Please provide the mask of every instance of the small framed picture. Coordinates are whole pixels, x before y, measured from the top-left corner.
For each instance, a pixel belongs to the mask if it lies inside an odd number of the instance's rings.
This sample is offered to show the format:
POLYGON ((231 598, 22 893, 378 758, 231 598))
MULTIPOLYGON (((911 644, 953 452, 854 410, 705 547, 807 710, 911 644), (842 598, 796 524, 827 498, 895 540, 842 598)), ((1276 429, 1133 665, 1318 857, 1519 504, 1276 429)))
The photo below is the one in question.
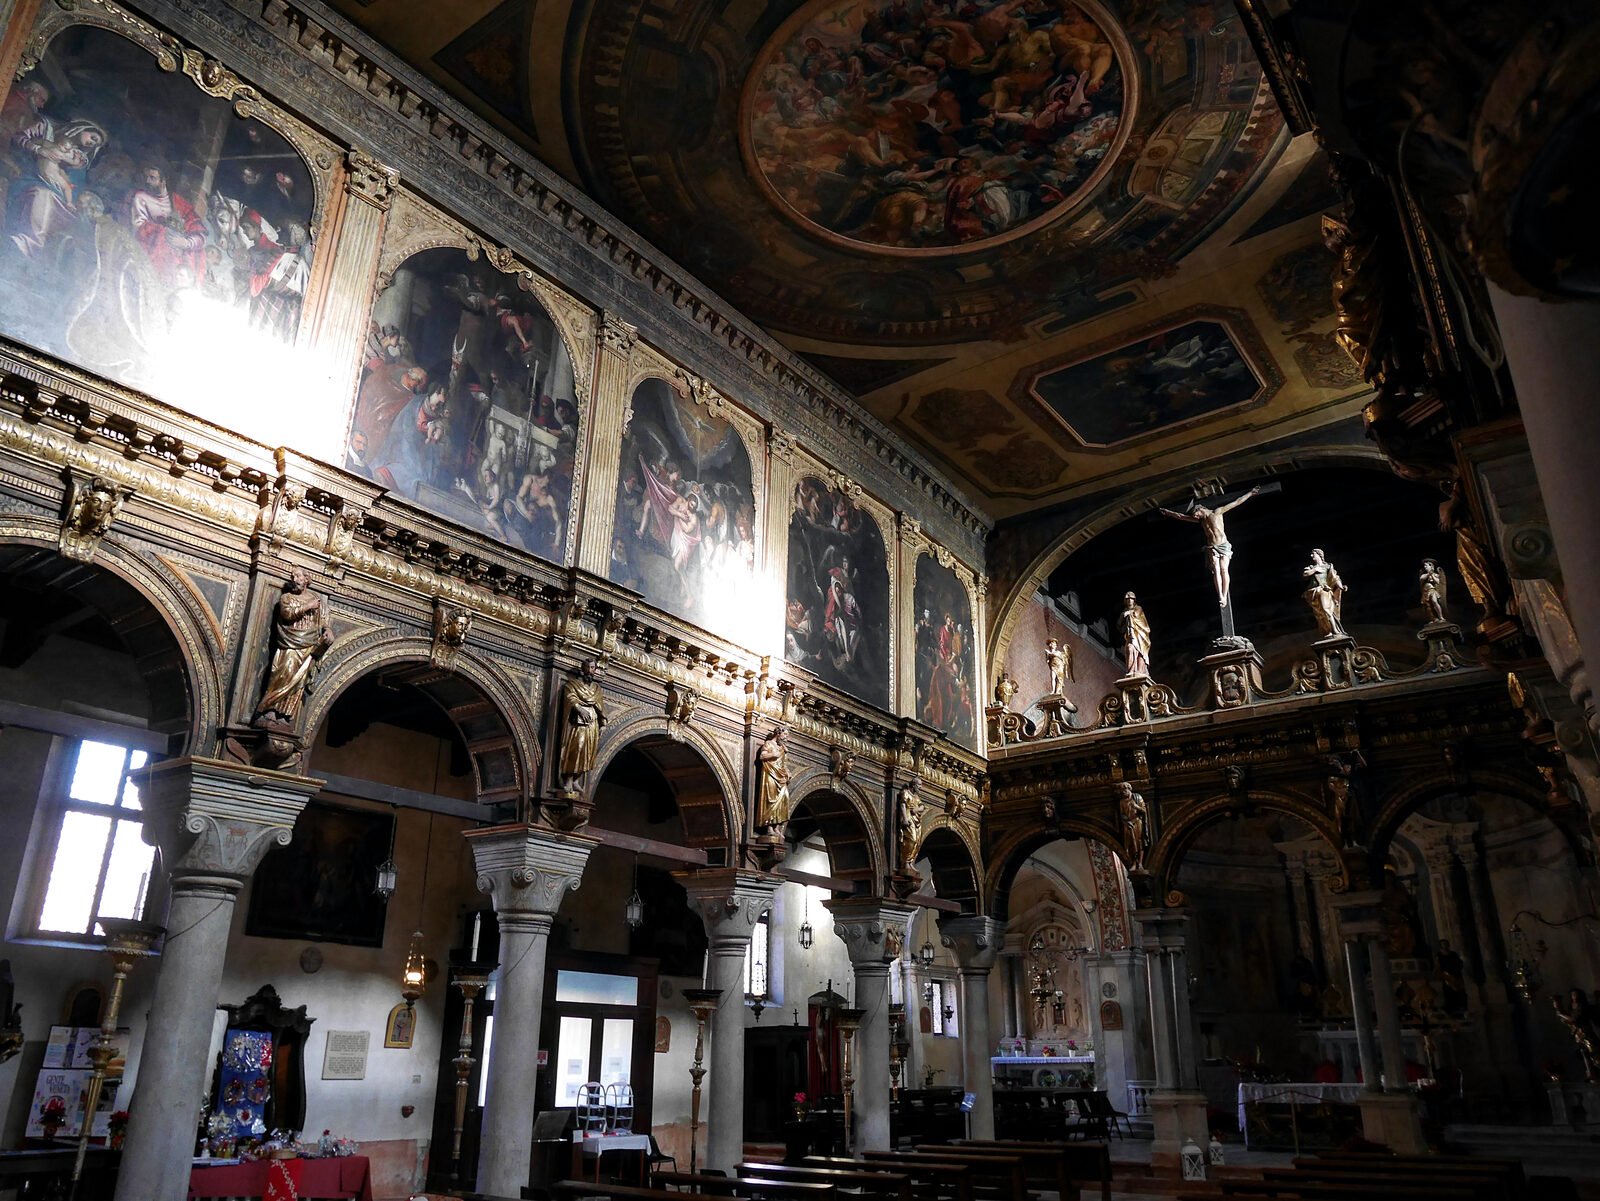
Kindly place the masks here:
POLYGON ((389 1013, 386 1025, 384 1044, 385 1048, 400 1048, 407 1049, 412 1048, 416 1022, 416 1013, 414 1007, 403 1002, 394 1006, 389 1013))

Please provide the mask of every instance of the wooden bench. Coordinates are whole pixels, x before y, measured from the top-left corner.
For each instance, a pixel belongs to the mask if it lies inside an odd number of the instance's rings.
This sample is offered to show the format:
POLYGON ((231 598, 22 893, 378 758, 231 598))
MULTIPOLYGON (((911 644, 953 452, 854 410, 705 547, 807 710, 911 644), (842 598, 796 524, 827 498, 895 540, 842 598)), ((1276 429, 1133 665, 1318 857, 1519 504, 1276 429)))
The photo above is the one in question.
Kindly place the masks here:
POLYGON ((919 1145, 915 1150, 941 1153, 950 1152, 1004 1158, 1016 1158, 1021 1161, 1025 1179, 1032 1185, 1043 1190, 1056 1192, 1062 1201, 1077 1201, 1079 1189, 1068 1171, 1062 1146, 1043 1144, 1003 1147, 994 1144, 971 1143, 958 1146, 942 1147, 931 1145, 919 1145))
POLYGON ((1326 1201, 1374 1201, 1375 1196, 1387 1201, 1477 1201, 1477 1194, 1469 1188, 1433 1187, 1422 1176, 1406 1177, 1395 1187, 1379 1192, 1371 1182, 1328 1183, 1309 1180, 1284 1182, 1263 1179, 1258 1181, 1226 1180, 1217 1182, 1223 1196, 1254 1197, 1284 1197, 1326 1201))
POLYGON ((1410 1173, 1431 1177, 1438 1174, 1446 1174, 1488 1177, 1499 1182, 1507 1198, 1522 1198, 1528 1194, 1528 1183, 1520 1161, 1449 1155, 1402 1156, 1376 1152, 1345 1152, 1331 1151, 1293 1160, 1293 1166, 1326 1171, 1337 1171, 1360 1175, 1410 1173))
POLYGON ((865 1171, 906 1175, 919 1191, 928 1190, 939 1201, 973 1201, 972 1168, 964 1164, 907 1161, 899 1162, 881 1162, 840 1157, 809 1156, 801 1161, 803 1166, 834 1167, 856 1171, 865 1171))
POLYGON ((1326 1184, 1378 1192, 1383 1195, 1405 1192, 1413 1187, 1461 1189, 1469 1192, 1480 1201, 1505 1201, 1507 1193, 1502 1182, 1493 1176, 1454 1174, 1445 1169, 1425 1175, 1418 1173, 1383 1173, 1369 1172, 1351 1173, 1313 1168, 1270 1168, 1262 1170, 1261 1179, 1269 1182, 1326 1184))
POLYGON ((913 1201, 910 1178, 907 1174, 863 1171, 855 1168, 842 1168, 757 1162, 746 1162, 736 1165, 735 1170, 740 1177, 752 1176, 784 1181, 809 1181, 830 1184, 842 1190, 847 1188, 858 1195, 894 1201, 913 1201))
MULTIPOLYGON (((772 1198, 787 1201, 837 1201, 837 1188, 833 1184, 752 1176, 723 1177, 668 1171, 662 1171, 652 1175, 652 1183, 692 1188, 704 1195, 716 1197, 772 1198)), ((662 1195, 658 1189, 653 1195, 659 1201, 662 1195)))
POLYGON ((1019 1156, 980 1155, 951 1148, 942 1148, 929 1151, 865 1151, 862 1158, 884 1162, 920 1162, 966 1164, 971 1170, 974 1197, 995 1197, 1000 1201, 1016 1201, 1030 1196, 1022 1160, 1019 1156))
MULTIPOLYGON (((984 1140, 960 1139, 951 1144, 956 1148, 993 1149, 1024 1154, 1055 1155, 1062 1161, 1066 1175, 1079 1189, 1092 1187, 1095 1182, 1099 1183, 1102 1201, 1110 1201, 1112 1173, 1109 1148, 1106 1143, 1083 1141, 1068 1143, 1020 1140, 984 1140)), ((1062 1196, 1064 1201, 1068 1195, 1063 1191, 1062 1196)))

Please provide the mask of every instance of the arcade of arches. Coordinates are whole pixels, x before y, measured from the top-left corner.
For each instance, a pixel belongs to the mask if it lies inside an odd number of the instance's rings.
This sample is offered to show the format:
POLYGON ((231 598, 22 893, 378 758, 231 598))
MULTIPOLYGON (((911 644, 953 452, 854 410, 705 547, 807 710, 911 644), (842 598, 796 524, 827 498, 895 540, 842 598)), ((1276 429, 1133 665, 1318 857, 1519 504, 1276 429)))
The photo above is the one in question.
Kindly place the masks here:
POLYGON ((141 1201, 240 1193, 191 1157, 231 1158, 297 1132, 353 1144, 372 1196, 517 1195, 597 1164, 571 1133, 601 1112, 688 1171, 802 1146, 849 1155, 943 1137, 1111 1135, 1122 1186, 1178 1174, 1186 1145, 1255 1154, 1362 1139, 1412 1153, 1600 1120, 1600 768, 1588 649, 1600 644, 1595 289, 1594 181, 1576 151, 1594 122, 1600 23, 1588 5, 1353 5, 1336 17, 1299 0, 907 3, 638 6, 399 0, 0 0, 0 874, 9 882, 0 988, 0 1197, 82 1170, 79 1195, 141 1201))

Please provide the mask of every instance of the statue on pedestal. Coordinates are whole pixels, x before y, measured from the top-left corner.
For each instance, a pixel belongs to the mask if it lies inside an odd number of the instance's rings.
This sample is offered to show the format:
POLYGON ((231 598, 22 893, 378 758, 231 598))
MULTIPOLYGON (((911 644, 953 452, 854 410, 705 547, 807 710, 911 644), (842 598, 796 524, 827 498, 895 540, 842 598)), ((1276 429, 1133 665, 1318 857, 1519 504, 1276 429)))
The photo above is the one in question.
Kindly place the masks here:
POLYGON ((1230 566, 1233 550, 1227 538, 1224 516, 1261 492, 1258 486, 1233 500, 1212 509, 1195 502, 1187 513, 1162 508, 1158 510, 1162 515, 1175 519, 1202 525, 1206 536, 1210 569, 1220 605, 1225 608, 1229 607, 1230 584, 1230 566))
POLYGON ((1567 1028, 1575 1043, 1584 1067, 1585 1079, 1591 1084, 1600 1082, 1600 1033, 1596 1021, 1596 1009, 1581 989, 1573 988, 1569 992, 1565 1006, 1560 994, 1552 994, 1552 1005, 1557 1016, 1567 1028))
POLYGON ((1302 574, 1310 583, 1303 596, 1316 619, 1322 637, 1349 637, 1342 625, 1342 599, 1346 589, 1333 565, 1327 562, 1321 549, 1312 549, 1310 564, 1303 568, 1302 574))
POLYGON ((758 775, 756 825, 758 829, 781 838, 791 815, 792 803, 789 791, 790 774, 787 763, 786 727, 780 724, 774 728, 759 748, 756 756, 758 775))
POLYGON ((578 676, 569 678, 563 684, 560 695, 561 728, 558 767, 561 789, 571 793, 578 793, 586 776, 593 768, 598 756, 600 729, 605 722, 604 699, 597 680, 597 664, 592 658, 581 663, 578 676))
POLYGON ((322 599, 309 591, 309 580, 304 568, 295 567, 291 572, 272 616, 272 656, 263 693, 255 708, 251 724, 258 728, 292 730, 299 717, 304 698, 311 688, 318 663, 332 643, 332 632, 324 613, 322 599))
POLYGON ((1010 677, 1006 670, 1002 669, 1000 676, 995 685, 994 695, 996 704, 1003 710, 1009 711, 1011 701, 1018 690, 1018 686, 1014 678, 1010 677))
POLYGON ((1441 624, 1447 622, 1445 611, 1447 592, 1447 580, 1436 560, 1430 558, 1423 560, 1419 579, 1421 603, 1429 624, 1441 624))
POLYGON ((912 871, 922 834, 923 804, 914 783, 901 790, 898 811, 900 852, 903 869, 908 873, 912 871))
POLYGON ((1148 806, 1142 795, 1135 791, 1130 783, 1122 782, 1117 785, 1118 804, 1125 831, 1125 847, 1129 871, 1143 869, 1150 841, 1149 814, 1148 806))
POLYGON ((1127 676, 1149 676, 1152 633, 1148 619, 1134 592, 1130 591, 1124 594, 1124 607, 1119 618, 1119 626, 1123 640, 1127 676))
POLYGON ((1064 683, 1072 678, 1071 650, 1053 637, 1046 641, 1044 655, 1050 675, 1051 683, 1049 695, 1055 696, 1064 695, 1064 683))

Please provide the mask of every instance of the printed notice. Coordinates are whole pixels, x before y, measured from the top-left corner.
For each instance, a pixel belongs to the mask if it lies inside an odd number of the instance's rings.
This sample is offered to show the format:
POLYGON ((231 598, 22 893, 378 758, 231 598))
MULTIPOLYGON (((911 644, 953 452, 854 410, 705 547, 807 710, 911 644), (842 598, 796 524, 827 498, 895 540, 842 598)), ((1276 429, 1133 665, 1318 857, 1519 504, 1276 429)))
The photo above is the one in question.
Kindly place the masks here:
POLYGON ((363 1080, 366 1076, 370 1031, 345 1031, 329 1030, 327 1034, 322 1075, 323 1080, 363 1080))

